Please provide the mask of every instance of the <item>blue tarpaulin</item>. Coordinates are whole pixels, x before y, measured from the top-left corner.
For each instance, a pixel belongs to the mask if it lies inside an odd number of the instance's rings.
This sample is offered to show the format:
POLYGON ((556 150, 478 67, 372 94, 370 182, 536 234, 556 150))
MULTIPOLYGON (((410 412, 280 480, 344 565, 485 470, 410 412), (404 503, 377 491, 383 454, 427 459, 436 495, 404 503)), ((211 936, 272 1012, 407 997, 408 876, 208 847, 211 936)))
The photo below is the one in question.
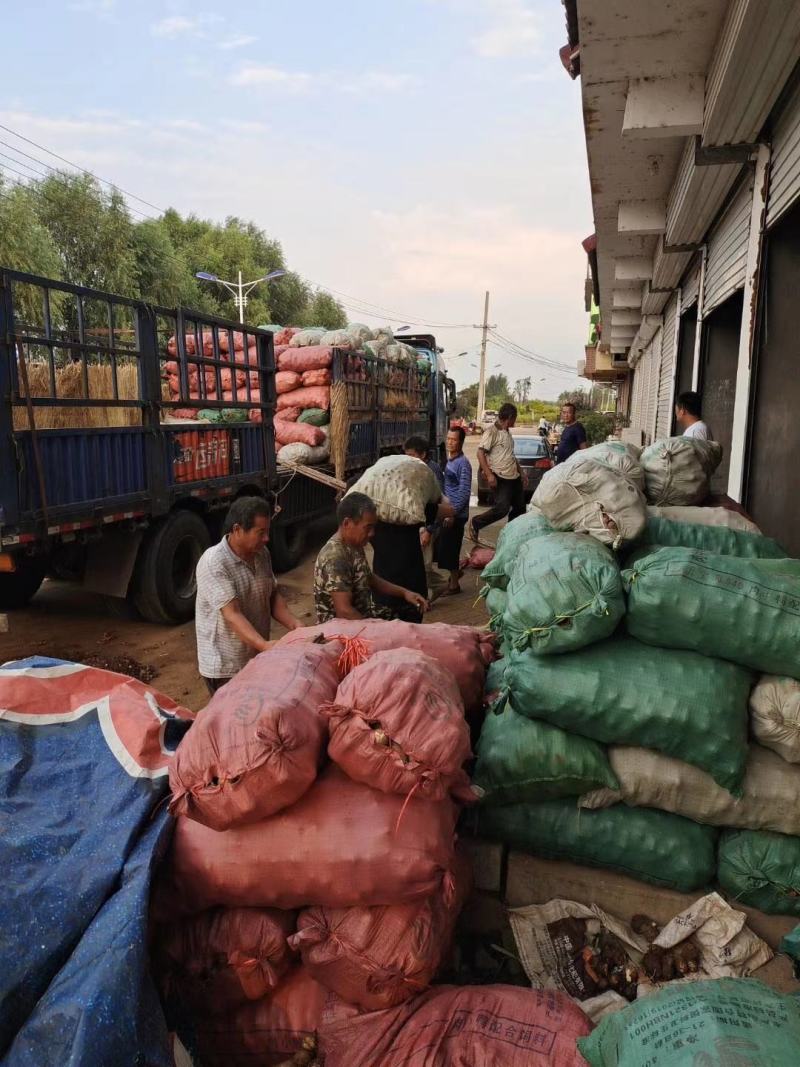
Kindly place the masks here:
POLYGON ((170 823, 165 804, 170 756, 188 725, 188 712, 140 682, 112 672, 33 657, 0 668, 0 864, 4 886, 0 918, 0 1065, 15 1067, 173 1067, 170 1039, 148 968, 147 909, 153 867, 169 841, 170 823))

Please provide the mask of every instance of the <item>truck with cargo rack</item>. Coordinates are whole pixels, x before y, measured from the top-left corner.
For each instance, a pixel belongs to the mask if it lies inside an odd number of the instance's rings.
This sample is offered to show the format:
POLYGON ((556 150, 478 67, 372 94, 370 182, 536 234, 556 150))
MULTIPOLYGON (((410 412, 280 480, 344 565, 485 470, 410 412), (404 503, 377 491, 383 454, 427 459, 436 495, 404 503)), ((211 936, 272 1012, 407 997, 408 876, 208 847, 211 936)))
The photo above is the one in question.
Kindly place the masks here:
POLYGON ((423 436, 441 458, 456 387, 446 376, 434 336, 422 334, 402 338, 420 354, 404 376, 381 358, 360 355, 357 374, 347 351, 332 350, 332 380, 346 408, 346 438, 336 469, 325 467, 319 480, 277 462, 273 420, 276 403, 274 346, 271 332, 181 308, 173 309, 0 268, 0 611, 25 605, 48 575, 79 582, 88 590, 129 600, 147 620, 173 624, 193 617, 196 564, 202 552, 219 537, 223 513, 236 496, 277 492, 282 507, 273 525, 270 546, 276 570, 287 570, 301 560, 309 522, 333 511, 337 487, 387 453, 398 451, 411 433, 423 436), (238 421, 213 422, 195 417, 198 400, 190 400, 191 382, 201 382, 202 408, 238 421), (169 362, 180 383, 177 396, 164 386, 169 362))

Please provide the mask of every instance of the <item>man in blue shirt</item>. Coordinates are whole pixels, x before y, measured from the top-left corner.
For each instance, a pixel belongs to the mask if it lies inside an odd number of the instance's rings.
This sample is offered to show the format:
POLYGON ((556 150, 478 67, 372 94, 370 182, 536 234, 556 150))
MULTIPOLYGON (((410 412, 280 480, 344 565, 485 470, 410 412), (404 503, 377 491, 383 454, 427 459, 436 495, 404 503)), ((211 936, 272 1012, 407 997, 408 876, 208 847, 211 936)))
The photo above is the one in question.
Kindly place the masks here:
POLYGON ((446 444, 448 459, 444 472, 444 492, 453 507, 455 514, 452 519, 444 519, 437 546, 436 557, 437 566, 449 572, 449 584, 445 596, 460 593, 460 556, 465 527, 469 517, 469 509, 472 481, 472 466, 463 453, 465 434, 463 427, 454 427, 448 432, 446 444))
POLYGON ((561 422, 564 427, 557 448, 557 463, 563 463, 576 452, 587 448, 587 439, 585 429, 581 423, 576 420, 576 409, 574 403, 565 403, 561 410, 561 422))

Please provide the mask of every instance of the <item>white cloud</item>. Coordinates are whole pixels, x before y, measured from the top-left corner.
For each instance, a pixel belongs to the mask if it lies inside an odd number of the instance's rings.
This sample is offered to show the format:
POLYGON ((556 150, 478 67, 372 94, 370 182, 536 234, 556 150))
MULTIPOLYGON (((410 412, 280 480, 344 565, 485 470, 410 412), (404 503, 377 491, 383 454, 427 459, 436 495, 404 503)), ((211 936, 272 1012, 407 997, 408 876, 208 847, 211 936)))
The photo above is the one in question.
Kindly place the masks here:
POLYGON ((231 85, 239 87, 266 87, 271 86, 283 88, 292 91, 297 91, 307 88, 312 80, 311 75, 301 72, 289 71, 269 65, 249 64, 244 66, 233 74, 229 80, 231 85))
POLYGON ((232 50, 243 47, 256 42, 258 39, 255 35, 241 34, 233 34, 230 37, 217 42, 219 48, 226 50, 232 50))
POLYGON ((541 39, 538 17, 524 0, 484 0, 483 5, 489 18, 489 24, 483 31, 472 38, 471 43, 475 51, 479 56, 492 59, 530 56, 536 51, 541 39))
POLYGON ((217 25, 223 21, 221 16, 214 14, 199 14, 192 16, 176 15, 163 18, 150 27, 152 35, 159 38, 169 39, 181 36, 196 37, 207 37, 210 26, 217 25))

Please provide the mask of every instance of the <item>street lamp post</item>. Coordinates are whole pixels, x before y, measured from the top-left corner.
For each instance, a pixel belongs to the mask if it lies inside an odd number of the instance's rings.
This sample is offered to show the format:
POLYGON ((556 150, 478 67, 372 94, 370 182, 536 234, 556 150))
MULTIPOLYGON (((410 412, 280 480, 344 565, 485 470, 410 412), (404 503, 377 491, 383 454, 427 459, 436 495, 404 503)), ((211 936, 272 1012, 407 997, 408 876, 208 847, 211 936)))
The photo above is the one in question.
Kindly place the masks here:
POLYGON ((238 271, 238 282, 228 282, 211 273, 203 271, 195 273, 195 277, 201 280, 215 282, 225 287, 233 295, 234 303, 238 310, 240 323, 244 324, 244 310, 247 304, 248 295, 258 284, 276 279, 286 274, 284 269, 276 269, 261 277, 249 282, 242 282, 242 272, 238 271))

